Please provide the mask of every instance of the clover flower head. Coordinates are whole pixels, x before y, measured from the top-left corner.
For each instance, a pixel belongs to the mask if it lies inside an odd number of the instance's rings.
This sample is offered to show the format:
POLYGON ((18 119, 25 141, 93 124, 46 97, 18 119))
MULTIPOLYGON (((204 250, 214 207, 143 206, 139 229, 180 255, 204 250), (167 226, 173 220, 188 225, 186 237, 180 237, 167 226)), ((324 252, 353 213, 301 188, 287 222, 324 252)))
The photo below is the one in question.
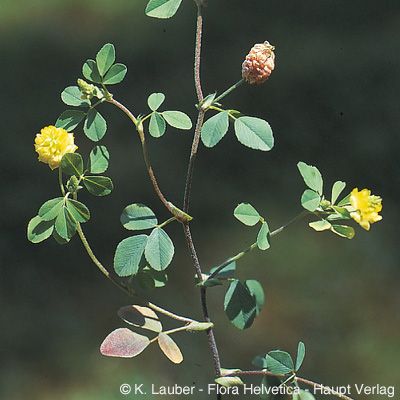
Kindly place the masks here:
POLYGON ((350 202, 352 209, 350 213, 351 217, 363 228, 366 230, 370 230, 370 225, 381 220, 382 216, 378 214, 382 209, 382 200, 380 196, 371 195, 371 191, 367 189, 364 189, 360 191, 356 188, 351 191, 350 197, 350 202))
POLYGON ((74 137, 73 133, 69 132, 62 128, 58 128, 54 126, 48 126, 41 129, 40 133, 36 135, 35 142, 35 151, 39 154, 38 160, 45 163, 53 170, 59 167, 62 157, 67 153, 74 153, 78 148, 74 142, 74 137))
POLYGON ((242 65, 242 75, 243 79, 250 84, 262 84, 268 79, 275 67, 275 55, 274 51, 275 47, 271 45, 267 40, 266 42, 259 44, 254 45, 250 51, 242 65))

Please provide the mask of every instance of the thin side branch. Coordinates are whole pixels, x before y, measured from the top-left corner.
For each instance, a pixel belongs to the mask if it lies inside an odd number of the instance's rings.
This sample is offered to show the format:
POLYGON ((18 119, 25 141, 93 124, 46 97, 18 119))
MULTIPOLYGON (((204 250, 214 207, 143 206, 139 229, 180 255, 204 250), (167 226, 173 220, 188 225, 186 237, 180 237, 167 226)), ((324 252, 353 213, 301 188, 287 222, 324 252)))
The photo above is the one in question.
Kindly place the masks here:
POLYGON ((141 121, 138 121, 136 117, 132 114, 130 110, 121 103, 113 98, 107 101, 114 105, 126 114, 136 127, 140 139, 142 150, 143 156, 148 174, 154 190, 156 194, 160 200, 166 208, 174 217, 182 222, 185 220, 176 212, 171 204, 167 199, 161 190, 157 179, 151 163, 150 157, 147 146, 143 125, 141 121))
MULTIPOLYGON (((87 253, 92 261, 102 274, 127 295, 133 297, 135 294, 126 287, 113 276, 109 271, 99 260, 94 253, 79 223, 77 226, 77 232, 87 253)), ((150 302, 146 301, 145 305, 153 310, 171 318, 185 323, 189 323, 194 322, 194 320, 186 317, 180 316, 150 302)))

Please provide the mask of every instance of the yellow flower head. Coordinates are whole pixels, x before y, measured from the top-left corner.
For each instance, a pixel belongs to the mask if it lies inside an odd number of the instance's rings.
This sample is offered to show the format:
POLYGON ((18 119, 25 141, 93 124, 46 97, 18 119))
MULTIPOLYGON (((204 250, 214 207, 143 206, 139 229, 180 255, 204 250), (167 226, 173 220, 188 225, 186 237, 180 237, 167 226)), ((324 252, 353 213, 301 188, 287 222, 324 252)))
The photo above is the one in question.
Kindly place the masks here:
POLYGON ((74 143, 74 137, 73 133, 69 132, 62 128, 57 128, 54 126, 48 126, 40 130, 40 134, 37 134, 35 140, 35 149, 39 156, 38 160, 48 164, 52 170, 58 167, 63 156, 67 153, 74 153, 78 148, 74 143))
POLYGON ((371 195, 371 190, 365 189, 358 191, 358 187, 352 190, 350 197, 350 203, 353 209, 353 210, 350 214, 353 219, 364 229, 369 230, 371 224, 380 221, 382 218, 382 216, 378 214, 382 209, 382 200, 380 196, 371 195))

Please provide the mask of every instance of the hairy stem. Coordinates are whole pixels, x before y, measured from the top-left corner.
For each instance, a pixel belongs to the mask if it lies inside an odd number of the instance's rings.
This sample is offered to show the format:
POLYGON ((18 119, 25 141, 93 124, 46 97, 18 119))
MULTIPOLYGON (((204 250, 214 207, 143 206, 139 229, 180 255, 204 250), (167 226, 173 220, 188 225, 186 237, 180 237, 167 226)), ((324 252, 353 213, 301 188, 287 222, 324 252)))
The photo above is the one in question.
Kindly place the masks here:
MULTIPOLYGON (((186 181, 183 204, 183 209, 186 214, 189 210, 190 196, 195 161, 199 143, 201 130, 204 120, 205 111, 200 108, 198 114, 191 150, 188 167, 186 181)), ((202 26, 203 22, 202 11, 202 7, 200 2, 196 1, 198 11, 197 16, 196 37, 194 63, 194 77, 197 99, 200 104, 204 97, 203 95, 200 72, 202 36, 202 26)), ((186 221, 183 225, 184 233, 193 265, 195 269, 197 277, 202 281, 202 270, 193 241, 189 224, 186 221)), ((211 328, 206 331, 213 362, 215 376, 219 377, 221 373, 221 366, 219 354, 215 338, 213 329, 211 328)), ((205 287, 200 287, 200 297, 203 316, 206 321, 211 322, 207 304, 207 293, 205 287)), ((221 399, 221 395, 217 394, 217 399, 221 399)))
MULTIPOLYGON (((323 385, 301 377, 295 376, 294 381, 301 383, 313 388, 317 388, 321 389, 325 392, 337 397, 343 400, 355 400, 351 398, 332 389, 328 387, 323 385)), ((277 374, 264 370, 258 370, 254 371, 239 371, 227 376, 269 376, 279 378, 284 378, 286 375, 277 374)))

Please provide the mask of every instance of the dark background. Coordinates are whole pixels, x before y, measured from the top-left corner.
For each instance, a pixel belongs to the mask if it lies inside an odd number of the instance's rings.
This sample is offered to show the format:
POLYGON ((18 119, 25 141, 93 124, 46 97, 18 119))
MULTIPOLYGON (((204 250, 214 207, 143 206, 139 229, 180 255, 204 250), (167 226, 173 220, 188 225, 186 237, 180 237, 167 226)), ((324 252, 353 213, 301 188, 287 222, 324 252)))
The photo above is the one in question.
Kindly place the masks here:
MULTIPOLYGON (((244 200, 253 203, 275 228, 300 212, 299 198, 304 187, 295 165, 300 160, 317 165, 324 175, 327 195, 334 180, 346 180, 348 187, 370 188, 384 198, 383 221, 367 232, 357 229, 357 236, 352 242, 327 233, 315 233, 302 221, 274 240, 271 250, 249 255, 239 263, 239 277, 260 279, 267 293, 267 305, 251 329, 242 333, 231 326, 223 311, 223 289, 210 290, 210 306, 224 366, 249 368, 253 356, 278 348, 294 352, 299 340, 306 342, 308 353, 302 375, 327 384, 399 384, 399 274, 398 263, 399 129, 400 5, 398 1, 310 1, 256 1, 210 0, 206 10, 202 73, 205 92, 221 91, 240 78, 241 62, 252 45, 267 40, 276 45, 277 67, 268 83, 258 88, 243 86, 225 100, 225 105, 268 120, 273 128, 277 146, 269 153, 252 151, 238 144, 232 131, 212 151, 201 146, 195 173, 192 207, 194 237, 205 269, 253 243, 256 231, 241 225, 232 216, 233 207, 244 200)), ((157 90, 167 94, 166 108, 183 110, 195 118, 192 60, 195 8, 192 1, 186 0, 173 20, 157 20, 144 17, 145 1, 46 0, 26 1, 0 0, 1 152, 2 185, 0 297, 0 397, 6 399, 119 399, 120 383, 204 383, 212 379, 212 367, 204 335, 177 335, 186 360, 181 366, 172 366, 154 346, 135 360, 105 359, 98 352, 99 344, 110 331, 123 325, 114 312, 130 301, 103 278, 91 264, 77 238, 64 248, 50 240, 36 246, 26 240, 26 224, 43 202, 58 195, 56 173, 37 161, 33 146, 34 135, 45 125, 53 123, 65 108, 58 94, 80 76, 81 64, 107 42, 116 44, 118 61, 128 64, 128 74, 124 83, 114 88, 114 96, 131 107, 135 114, 146 112, 147 95, 157 90)), ((120 111, 104 104, 100 107, 110 126, 104 141, 112 156, 110 171, 116 190, 107 198, 82 197, 93 213, 86 230, 96 252, 105 263, 111 264, 116 243, 130 234, 119 225, 119 213, 128 203, 143 202, 155 210, 161 219, 169 217, 154 196, 143 165, 138 139, 129 121, 120 111)), ((150 150, 162 187, 171 201, 180 205, 192 133, 170 129, 161 140, 150 139, 150 150)), ((176 250, 168 287, 150 294, 151 299, 180 313, 200 318, 198 293, 192 284, 193 272, 179 225, 167 229, 174 238, 176 250)), ((84 155, 92 147, 79 128, 75 139, 84 155)))

